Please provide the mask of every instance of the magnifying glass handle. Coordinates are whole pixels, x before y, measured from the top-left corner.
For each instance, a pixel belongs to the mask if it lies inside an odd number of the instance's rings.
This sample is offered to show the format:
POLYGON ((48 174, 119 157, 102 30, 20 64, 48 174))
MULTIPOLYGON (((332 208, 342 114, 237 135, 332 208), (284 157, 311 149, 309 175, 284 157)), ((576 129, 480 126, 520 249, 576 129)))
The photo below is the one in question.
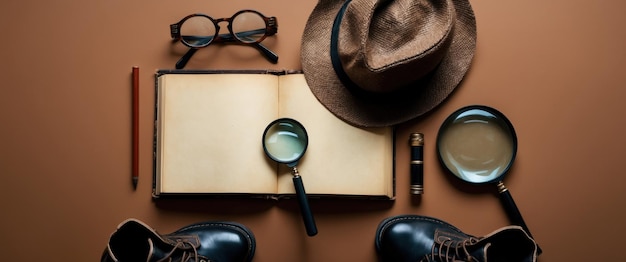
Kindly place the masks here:
POLYGON ((293 181, 300 208, 300 209, 305 226, 306 230, 308 236, 314 236, 318 233, 314 218, 309 206, 308 200, 306 194, 301 176, 296 173, 293 178, 293 181))
MULTIPOLYGON (((521 226, 528 234, 532 238, 534 239, 523 218, 517 206, 516 205, 510 192, 505 186, 502 181, 497 184, 500 200, 510 220, 513 224, 521 226)), ((537 253, 541 255, 542 251, 541 248, 537 244, 537 253)))

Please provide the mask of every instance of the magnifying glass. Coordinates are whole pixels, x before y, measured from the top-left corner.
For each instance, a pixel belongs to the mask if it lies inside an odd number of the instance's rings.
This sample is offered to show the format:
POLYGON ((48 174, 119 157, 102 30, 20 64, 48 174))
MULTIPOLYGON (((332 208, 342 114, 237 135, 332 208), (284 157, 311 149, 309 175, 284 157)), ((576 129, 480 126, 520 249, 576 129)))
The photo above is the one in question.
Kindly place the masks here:
MULTIPOLYGON (((500 112, 493 108, 479 105, 474 105, 460 108, 445 119, 439 131, 437 139, 437 151, 439 159, 443 166, 452 174, 463 181, 473 184, 496 183, 500 200, 508 216, 512 223, 520 226, 532 237, 528 228, 508 189, 504 186, 503 179, 512 165, 516 156, 517 146, 517 137, 511 122, 500 112)), ((541 253, 539 247, 537 252, 541 253)))
POLYGON ((262 140, 263 148, 267 156, 273 160, 279 163, 285 164, 292 169, 293 181, 303 220, 308 236, 313 236, 317 234, 317 228, 311 211, 308 202, 302 179, 298 172, 296 166, 298 162, 304 154, 308 145, 308 135, 303 125, 294 119, 286 118, 280 118, 270 123, 264 131, 262 140))

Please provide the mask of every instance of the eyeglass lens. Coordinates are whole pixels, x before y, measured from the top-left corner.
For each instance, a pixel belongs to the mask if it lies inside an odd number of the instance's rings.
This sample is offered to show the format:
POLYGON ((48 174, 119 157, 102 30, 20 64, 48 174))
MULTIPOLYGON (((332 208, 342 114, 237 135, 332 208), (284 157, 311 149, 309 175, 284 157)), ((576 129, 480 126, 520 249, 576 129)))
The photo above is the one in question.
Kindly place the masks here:
POLYGON ((216 30, 215 25, 212 20, 207 17, 201 16, 195 16, 188 19, 182 24, 180 30, 183 43, 184 42, 190 46, 197 47, 205 46, 209 44, 213 39, 216 34, 216 30))
POLYGON ((232 28, 231 34, 224 34, 216 35, 217 31, 216 24, 213 20, 205 16, 195 16, 188 19, 180 26, 180 30, 182 39, 187 45, 194 47, 202 47, 209 44, 217 37, 227 40, 234 40, 233 37, 238 41, 245 43, 253 43, 257 42, 265 36, 266 32, 266 24, 264 18, 259 14, 255 12, 242 12, 233 17, 230 23, 230 27, 232 28))

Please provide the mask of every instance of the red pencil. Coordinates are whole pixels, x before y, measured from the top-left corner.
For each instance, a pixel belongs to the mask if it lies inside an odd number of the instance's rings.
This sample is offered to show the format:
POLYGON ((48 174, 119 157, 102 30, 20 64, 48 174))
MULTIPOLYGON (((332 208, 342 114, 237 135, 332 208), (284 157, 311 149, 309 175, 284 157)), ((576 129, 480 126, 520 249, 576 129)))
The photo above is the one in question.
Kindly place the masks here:
POLYGON ((139 66, 133 66, 132 71, 132 181, 134 189, 136 189, 138 183, 139 173, 139 167, 138 163, 139 157, 139 150, 138 146, 139 134, 139 74, 139 66))

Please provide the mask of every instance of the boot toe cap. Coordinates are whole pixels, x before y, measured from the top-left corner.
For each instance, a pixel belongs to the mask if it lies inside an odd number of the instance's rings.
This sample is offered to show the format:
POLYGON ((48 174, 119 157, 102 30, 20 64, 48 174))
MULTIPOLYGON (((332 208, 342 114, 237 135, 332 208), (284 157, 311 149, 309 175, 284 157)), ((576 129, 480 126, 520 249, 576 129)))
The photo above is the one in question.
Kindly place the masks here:
POLYGON ((435 240, 436 231, 450 231, 456 234, 466 235, 453 226, 445 222, 438 219, 423 216, 411 215, 401 215, 388 218, 382 221, 379 225, 376 234, 375 244, 378 255, 382 261, 417 261, 426 255, 431 253, 435 240))
POLYGON ((172 233, 178 235, 197 235, 200 241, 200 246, 198 249, 198 254, 208 258, 212 261, 251 261, 256 247, 255 238, 252 232, 244 225, 232 222, 205 222, 191 225, 172 233))

